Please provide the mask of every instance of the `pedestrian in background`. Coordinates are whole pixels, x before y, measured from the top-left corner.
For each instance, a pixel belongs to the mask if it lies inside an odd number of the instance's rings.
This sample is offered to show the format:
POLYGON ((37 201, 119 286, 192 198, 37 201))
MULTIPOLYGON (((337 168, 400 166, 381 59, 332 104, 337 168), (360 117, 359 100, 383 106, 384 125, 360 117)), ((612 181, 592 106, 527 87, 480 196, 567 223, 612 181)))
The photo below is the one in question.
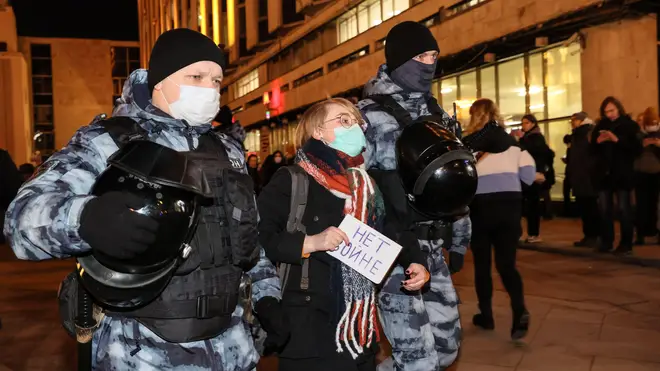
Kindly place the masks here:
POLYGON ((586 247, 597 248, 600 226, 600 219, 597 200, 597 194, 593 186, 591 176, 594 169, 594 157, 590 150, 589 138, 594 128, 594 123, 588 116, 586 112, 579 112, 572 115, 571 120, 572 131, 571 138, 571 156, 567 166, 567 178, 572 186, 573 195, 575 196, 578 210, 581 219, 583 236, 581 240, 574 242, 574 247, 586 247))
POLYGON ((610 96, 603 101, 600 108, 600 118, 591 135, 590 148, 595 157, 595 161, 592 181, 598 193, 598 202, 601 221, 601 242, 598 252, 608 252, 612 250, 614 242, 614 198, 617 198, 620 218, 621 238, 615 253, 625 255, 632 253, 633 239, 633 214, 631 202, 631 195, 634 185, 634 161, 642 151, 640 136, 640 129, 637 123, 631 119, 618 99, 610 96))
POLYGON ((657 111, 650 107, 643 113, 642 124, 643 131, 642 136, 643 151, 639 158, 637 158, 634 165, 635 169, 636 227, 636 245, 644 245, 646 237, 654 237, 658 235, 657 221, 660 186, 660 125, 657 111))

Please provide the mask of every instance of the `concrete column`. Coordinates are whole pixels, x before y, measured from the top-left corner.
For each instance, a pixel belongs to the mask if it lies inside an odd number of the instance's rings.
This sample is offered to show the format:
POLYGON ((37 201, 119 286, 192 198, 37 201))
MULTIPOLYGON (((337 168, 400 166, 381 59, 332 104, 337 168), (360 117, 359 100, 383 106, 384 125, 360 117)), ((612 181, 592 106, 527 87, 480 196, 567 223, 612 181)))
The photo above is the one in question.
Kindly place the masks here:
POLYGON ((586 40, 586 47, 581 56, 582 98, 583 110, 593 117, 597 117, 601 102, 607 96, 614 96, 620 99, 627 111, 635 116, 651 106, 656 107, 659 99, 658 82, 657 20, 652 17, 644 17, 639 19, 622 21, 589 28, 582 31, 586 40))

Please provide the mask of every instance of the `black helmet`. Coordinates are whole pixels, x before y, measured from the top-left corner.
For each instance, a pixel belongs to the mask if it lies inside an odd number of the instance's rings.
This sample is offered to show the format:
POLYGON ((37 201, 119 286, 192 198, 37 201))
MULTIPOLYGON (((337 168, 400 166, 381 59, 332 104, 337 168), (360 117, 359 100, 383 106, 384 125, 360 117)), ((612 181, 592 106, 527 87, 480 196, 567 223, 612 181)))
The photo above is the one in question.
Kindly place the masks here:
POLYGON ((420 213, 431 218, 443 218, 460 216, 467 213, 467 207, 476 193, 478 179, 475 160, 473 154, 449 131, 440 124, 430 121, 419 121, 405 127, 396 143, 397 151, 398 171, 411 206, 420 213))
POLYGON ((133 211, 154 218, 159 224, 155 242, 142 254, 130 260, 117 259, 94 250, 86 256, 78 257, 76 267, 82 283, 86 290, 103 306, 117 309, 132 308, 147 304, 157 297, 167 285, 172 275, 182 260, 187 257, 191 249, 188 244, 195 231, 201 197, 211 197, 211 191, 200 167, 188 158, 187 154, 147 141, 133 141, 125 145, 108 160, 109 167, 98 177, 91 193, 98 196, 113 191, 129 192, 138 195, 144 200, 145 206, 133 211))

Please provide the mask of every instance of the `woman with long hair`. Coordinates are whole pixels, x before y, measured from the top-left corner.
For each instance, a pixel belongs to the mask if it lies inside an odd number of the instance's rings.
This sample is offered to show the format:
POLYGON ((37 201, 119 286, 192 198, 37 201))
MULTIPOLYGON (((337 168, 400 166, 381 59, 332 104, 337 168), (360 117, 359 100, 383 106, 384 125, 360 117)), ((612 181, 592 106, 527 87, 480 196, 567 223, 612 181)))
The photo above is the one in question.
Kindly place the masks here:
POLYGON ((631 202, 631 193, 634 186, 634 161, 642 151, 639 126, 626 112, 621 102, 613 97, 607 97, 602 103, 600 109, 600 119, 592 132, 590 144, 595 160, 593 183, 598 193, 598 203, 601 216, 601 244, 598 251, 603 252, 608 252, 612 250, 614 241, 614 197, 617 198, 620 215, 621 238, 615 253, 623 255, 631 254, 633 245, 633 212, 631 202))
POLYGON ((472 223, 472 232, 471 246, 475 268, 475 286, 479 304, 480 313, 473 317, 473 324, 487 330, 494 329, 492 302, 491 250, 494 250, 495 265, 503 284, 509 295, 513 314, 513 322, 511 330, 512 339, 519 339, 525 336, 528 330, 530 316, 525 306, 522 279, 516 268, 516 253, 518 242, 522 232, 520 223, 522 194, 521 182, 528 185, 542 178, 541 174, 536 173, 534 160, 528 152, 518 146, 514 138, 506 133, 498 108, 494 102, 488 99, 478 99, 470 108, 470 121, 463 142, 476 153, 479 178, 478 186, 475 198, 470 206, 472 223))
MULTIPOLYGON (((366 142, 361 125, 361 115, 353 105, 345 99, 336 98, 317 103, 304 113, 297 130, 299 149, 296 156, 296 164, 309 179, 307 203, 301 220, 305 231, 288 232, 287 223, 291 209, 292 178, 289 171, 278 171, 263 189, 258 200, 260 214, 259 237, 268 257, 274 262, 291 265, 288 278, 283 285, 283 309, 291 330, 290 340, 279 355, 279 371, 307 370, 322 371, 374 371, 378 334, 376 323, 376 296, 374 283, 326 253, 337 249, 340 244, 349 242, 349 237, 338 227, 346 215, 350 215, 372 228, 381 229, 384 219, 384 204, 378 188, 366 172, 362 155, 366 142)), ((420 290, 430 277, 423 265, 414 263, 408 266, 410 277, 402 282, 402 288, 411 291, 420 290)))

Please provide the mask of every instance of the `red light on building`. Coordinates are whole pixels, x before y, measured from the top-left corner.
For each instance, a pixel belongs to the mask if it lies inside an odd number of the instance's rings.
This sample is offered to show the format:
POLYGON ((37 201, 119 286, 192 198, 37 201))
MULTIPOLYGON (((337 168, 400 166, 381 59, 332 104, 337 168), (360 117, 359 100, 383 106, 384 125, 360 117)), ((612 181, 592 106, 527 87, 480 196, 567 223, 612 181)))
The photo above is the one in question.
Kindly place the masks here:
POLYGON ((263 99, 263 104, 265 105, 269 105, 270 101, 270 97, 269 92, 264 92, 263 99))

